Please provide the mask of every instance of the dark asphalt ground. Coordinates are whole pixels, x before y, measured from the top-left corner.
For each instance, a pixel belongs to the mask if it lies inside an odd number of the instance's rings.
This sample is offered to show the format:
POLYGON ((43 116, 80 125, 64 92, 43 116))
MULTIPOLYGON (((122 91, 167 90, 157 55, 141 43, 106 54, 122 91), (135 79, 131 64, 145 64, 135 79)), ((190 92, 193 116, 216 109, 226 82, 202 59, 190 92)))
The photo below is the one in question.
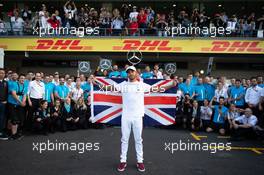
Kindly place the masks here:
MULTIPOLYGON (((196 133, 199 135, 207 135, 208 139, 203 137, 201 141, 197 141, 191 136, 189 131, 183 130, 178 130, 151 128, 145 128, 143 132, 144 153, 146 172, 142 173, 138 172, 135 165, 136 159, 133 139, 130 140, 130 144, 128 156, 128 166, 125 172, 119 173, 116 169, 119 162, 120 146, 120 136, 121 138, 120 128, 107 128, 103 129, 90 129, 86 130, 70 131, 66 133, 57 133, 46 136, 38 135, 32 135, 26 136, 20 140, 10 141, 0 141, 0 175, 80 175, 113 175, 117 174, 132 175, 144 174, 153 175, 235 175, 259 175, 264 173, 264 150, 261 155, 249 150, 242 150, 220 151, 214 154, 209 151, 175 151, 173 154, 167 150, 165 152, 165 143, 176 142, 180 140, 187 142, 221 142, 225 143, 229 140, 217 138, 217 134, 196 133), (41 153, 33 149, 33 143, 40 142, 46 142, 49 140, 55 142, 77 142, 89 142, 93 143, 100 142, 100 149, 97 151, 86 151, 82 155, 76 151, 48 151, 41 153)), ((264 147, 263 142, 257 141, 241 141, 239 142, 231 142, 233 147, 264 147)))

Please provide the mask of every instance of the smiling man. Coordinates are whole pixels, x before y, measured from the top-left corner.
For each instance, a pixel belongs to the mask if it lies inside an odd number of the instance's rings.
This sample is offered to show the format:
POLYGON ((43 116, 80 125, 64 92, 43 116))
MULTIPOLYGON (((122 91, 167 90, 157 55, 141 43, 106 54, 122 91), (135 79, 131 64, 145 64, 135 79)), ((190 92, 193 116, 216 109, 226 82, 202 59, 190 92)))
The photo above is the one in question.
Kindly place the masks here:
POLYGON ((144 93, 155 92, 163 92, 172 87, 177 85, 175 80, 173 83, 167 86, 158 87, 154 87, 147 84, 143 82, 138 80, 139 75, 134 66, 128 66, 126 70, 128 77, 128 81, 124 81, 121 83, 116 85, 106 86, 105 85, 104 90, 113 90, 122 94, 122 107, 121 130, 122 134, 121 143, 121 148, 120 163, 118 167, 118 171, 124 171, 127 165, 127 154, 130 134, 132 129, 134 137, 137 160, 137 167, 138 171, 143 172, 145 171, 145 167, 143 161, 143 147, 142 140, 143 118, 145 112, 144 109, 144 93))

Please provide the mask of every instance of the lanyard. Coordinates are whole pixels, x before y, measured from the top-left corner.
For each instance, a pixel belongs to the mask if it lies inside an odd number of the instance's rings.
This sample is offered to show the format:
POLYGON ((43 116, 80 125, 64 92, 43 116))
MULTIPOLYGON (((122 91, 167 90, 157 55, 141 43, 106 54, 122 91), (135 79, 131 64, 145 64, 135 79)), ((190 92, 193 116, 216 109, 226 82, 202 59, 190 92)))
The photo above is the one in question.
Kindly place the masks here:
POLYGON ((77 92, 76 97, 78 98, 79 97, 79 93, 80 89, 77 89, 77 92))
POLYGON ((41 87, 43 86, 39 83, 41 82, 36 81, 36 84, 41 87))
POLYGON ((21 89, 19 84, 21 83, 17 82, 18 88, 18 92, 16 93, 23 93, 24 91, 24 84, 22 84, 23 86, 21 87, 23 87, 21 92, 20 89, 21 89))
MULTIPOLYGON (((221 116, 219 108, 218 109, 218 116, 217 121, 219 121, 221 116)), ((222 113, 222 108, 221 111, 222 113)))

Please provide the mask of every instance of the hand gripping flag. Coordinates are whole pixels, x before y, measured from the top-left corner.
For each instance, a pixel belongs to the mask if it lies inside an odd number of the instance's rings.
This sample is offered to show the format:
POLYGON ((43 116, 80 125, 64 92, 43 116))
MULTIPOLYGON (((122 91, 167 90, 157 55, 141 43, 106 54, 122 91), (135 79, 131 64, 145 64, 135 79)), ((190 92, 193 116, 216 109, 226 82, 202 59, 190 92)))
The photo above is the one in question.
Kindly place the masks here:
MULTIPOLYGON (((177 100, 176 91, 176 87, 173 87, 161 93, 155 93, 145 94, 144 100, 145 108, 145 114, 143 119, 144 123, 144 127, 145 126, 171 125, 175 123, 176 107, 177 100)), ((107 123, 115 125, 121 125, 122 105, 122 97, 121 93, 113 92, 108 91, 108 92, 100 90, 100 88, 96 86, 92 86, 91 91, 91 119, 93 123, 107 123)), ((101 84, 108 85, 112 85, 120 83, 127 80, 122 78, 105 78, 97 77, 97 82, 98 80, 101 84)), ((154 87, 166 85, 171 83, 171 80, 151 79, 145 79, 144 82, 154 87)))

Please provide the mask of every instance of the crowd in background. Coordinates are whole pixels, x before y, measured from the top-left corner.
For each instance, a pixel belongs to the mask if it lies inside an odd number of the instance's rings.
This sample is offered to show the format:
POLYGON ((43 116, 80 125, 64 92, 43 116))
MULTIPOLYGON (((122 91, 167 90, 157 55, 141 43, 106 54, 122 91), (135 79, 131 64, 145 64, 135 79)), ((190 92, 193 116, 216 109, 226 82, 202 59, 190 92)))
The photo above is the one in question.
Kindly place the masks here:
MULTIPOLYGON (((192 10, 185 7, 179 7, 181 10, 177 15, 174 9, 165 13, 154 11, 152 7, 141 7, 133 6, 130 4, 124 4, 119 8, 109 9, 103 7, 99 9, 96 9, 87 5, 83 6, 77 8, 73 1, 67 1, 63 8, 59 7, 50 9, 43 3, 39 11, 33 12, 27 5, 22 9, 14 9, 8 13, 9 17, 9 21, 3 21, 0 16, 0 35, 32 35, 35 28, 55 28, 62 27, 66 28, 77 27, 88 27, 92 28, 99 27, 99 34, 103 36, 117 36, 122 35, 129 36, 150 35, 167 36, 171 34, 165 31, 169 28, 182 26, 186 28, 192 26, 201 28, 206 27, 208 28, 213 27, 220 28, 218 27, 230 28, 231 32, 230 36, 238 36, 253 37, 257 36, 257 32, 264 29, 264 15, 260 16, 256 16, 254 12, 250 12, 250 14, 239 15, 234 12, 232 14, 228 14, 224 11, 215 12, 214 16, 208 16, 205 11, 200 11, 196 8, 192 10)), ((202 33, 196 34, 179 34, 179 36, 209 36, 211 35, 202 33)), ((223 33, 216 36, 225 36, 223 33)))
MULTIPOLYGON (((101 76, 109 78, 127 78, 127 74, 125 68, 129 65, 125 65, 123 69, 119 69, 117 65, 113 65, 113 68, 109 71, 99 69, 88 77, 83 74, 77 76, 72 76, 68 74, 62 75, 57 72, 53 74, 46 74, 42 72, 22 74, 18 74, 9 70, 0 69, 0 139, 20 139, 25 131, 44 134, 53 133, 57 131, 65 132, 69 130, 84 129, 94 127, 98 128, 99 124, 92 124, 90 121, 90 94, 91 86, 97 86, 96 77, 101 76)), ((185 77, 167 74, 160 69, 159 64, 155 64, 153 68, 146 66, 145 70, 137 69, 139 81, 150 78, 165 79, 172 79, 177 81, 177 94, 178 98, 176 106, 176 123, 184 128, 197 131, 202 130, 209 132, 215 131, 222 135, 232 135, 232 138, 239 139, 245 136, 253 138, 263 135, 264 114, 263 110, 264 98, 264 84, 262 76, 253 77, 250 79, 240 79, 232 78, 227 80, 226 77, 222 77, 202 76, 199 72, 191 73, 185 77)))

